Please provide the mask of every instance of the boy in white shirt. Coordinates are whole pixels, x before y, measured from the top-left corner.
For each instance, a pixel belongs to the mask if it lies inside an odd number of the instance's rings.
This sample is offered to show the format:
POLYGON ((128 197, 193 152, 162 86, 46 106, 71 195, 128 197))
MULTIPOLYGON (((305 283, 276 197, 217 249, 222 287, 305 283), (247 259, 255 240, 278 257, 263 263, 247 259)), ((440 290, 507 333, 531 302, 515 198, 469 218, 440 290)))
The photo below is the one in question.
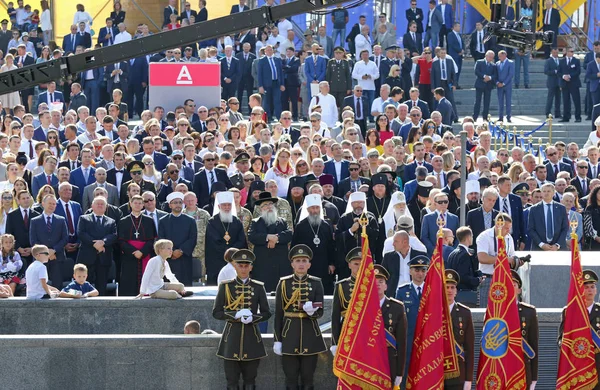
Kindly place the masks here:
POLYGON ((59 294, 59 290, 47 284, 48 276, 47 269, 45 265, 49 259, 49 250, 47 246, 43 245, 35 245, 32 249, 32 256, 36 259, 27 269, 25 275, 27 283, 27 290, 26 295, 27 299, 38 299, 55 297, 59 294))
POLYGON ((172 272, 168 263, 167 259, 171 257, 173 252, 173 242, 165 239, 160 239, 154 245, 154 251, 158 255, 150 259, 143 274, 141 284, 140 293, 136 298, 140 298, 145 295, 150 295, 151 298, 175 300, 176 299, 193 295, 192 291, 185 291, 184 285, 180 283, 172 272), (166 276, 170 283, 165 283, 163 279, 166 276))

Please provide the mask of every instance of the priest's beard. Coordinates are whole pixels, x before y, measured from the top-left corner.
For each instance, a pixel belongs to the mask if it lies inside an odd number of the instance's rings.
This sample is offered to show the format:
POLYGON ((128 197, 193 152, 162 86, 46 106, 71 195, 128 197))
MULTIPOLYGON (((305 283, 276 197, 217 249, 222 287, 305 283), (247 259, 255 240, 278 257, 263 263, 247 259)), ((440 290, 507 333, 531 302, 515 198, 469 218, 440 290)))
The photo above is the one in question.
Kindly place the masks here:
POLYGON ((358 207, 353 209, 353 213, 358 216, 359 216, 363 214, 363 210, 365 209, 358 207))
POLYGON ((269 211, 261 212, 261 217, 265 222, 268 225, 272 225, 276 223, 278 217, 277 212, 274 208, 272 211, 269 211))
POLYGON ((468 204, 469 208, 474 209, 474 208, 478 208, 480 205, 478 201, 469 201, 468 204))
POLYGON ((227 212, 221 211, 219 212, 220 218, 222 223, 231 223, 233 219, 233 216, 231 212, 227 212))
POLYGON ((317 215, 308 215, 307 218, 309 222, 310 225, 314 227, 318 227, 319 226, 321 222, 321 218, 319 214, 315 214, 317 215))
POLYGON ((403 209, 401 210, 399 209, 394 209, 394 213, 397 220, 398 219, 402 216, 406 215, 405 212, 407 210, 403 209))

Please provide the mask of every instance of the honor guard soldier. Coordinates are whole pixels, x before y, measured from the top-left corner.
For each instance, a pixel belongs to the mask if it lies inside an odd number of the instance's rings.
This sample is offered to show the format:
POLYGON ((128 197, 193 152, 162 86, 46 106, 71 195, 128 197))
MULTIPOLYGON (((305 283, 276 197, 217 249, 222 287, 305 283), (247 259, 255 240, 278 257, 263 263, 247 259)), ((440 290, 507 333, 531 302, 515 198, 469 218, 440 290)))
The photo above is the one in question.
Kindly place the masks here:
MULTIPOLYGON (((525 364, 527 385, 527 389, 534 389, 538 379, 538 355, 539 333, 538 321, 536 307, 519 301, 518 303, 521 332, 523 339, 524 360, 525 364)), ((522 281, 520 276, 517 271, 511 269, 511 275, 516 294, 520 297, 522 286, 522 281)))
MULTIPOLYGON (((244 152, 235 157, 234 162, 236 167, 236 171, 231 177, 230 175, 230 180, 234 187, 240 190, 244 189, 244 183, 243 176, 249 169, 249 165, 250 157, 248 153, 244 152)), ((255 175, 255 180, 260 180, 259 176, 255 175)))
POLYGON ((373 266, 377 285, 378 297, 380 301, 382 316, 385 328, 386 343, 387 345, 391 380, 395 386, 400 386, 404 373, 406 353, 406 342, 407 320, 403 303, 395 299, 385 296, 387 289, 387 282, 390 276, 388 271, 381 265, 377 264, 373 266))
POLYGON ((318 354, 327 350, 319 327, 318 320, 323 314, 324 290, 320 278, 308 275, 308 271, 311 265, 312 251, 307 245, 299 244, 291 248, 289 257, 294 273, 280 279, 276 289, 276 305, 274 323, 274 335, 275 341, 273 349, 275 354, 282 356, 282 363, 285 376, 286 389, 314 389, 314 374, 318 359, 318 354), (300 376, 301 387, 297 384, 300 376))
POLYGON ((474 371, 474 346, 475 338, 471 312, 468 307, 455 301, 456 296, 458 291, 457 286, 460 282, 459 274, 450 268, 445 271, 446 279, 446 295, 449 306, 449 311, 451 318, 455 343, 457 346, 460 374, 457 378, 446 379, 444 382, 444 389, 451 390, 457 390, 470 389, 474 371))
POLYGON ((217 356, 224 359, 224 366, 228 390, 237 390, 240 373, 243 378, 244 389, 254 390, 260 359, 267 356, 257 323, 267 321, 271 315, 263 283, 249 278, 255 258, 254 254, 246 249, 241 249, 232 256, 232 263, 235 267, 237 276, 232 280, 223 281, 219 286, 213 309, 213 318, 226 321, 226 323, 218 349, 217 356))
POLYGON ((329 82, 330 88, 330 94, 335 98, 338 109, 343 108, 343 102, 345 97, 351 94, 352 86, 352 79, 351 75, 352 71, 352 65, 344 58, 345 50, 341 45, 334 48, 334 58, 330 59, 327 64, 325 80, 329 82))
POLYGON ((402 302, 405 307, 408 326, 407 329, 407 341, 405 370, 407 373, 411 355, 415 329, 416 325, 421 298, 424 291, 424 284, 429 264, 429 258, 424 255, 420 255, 413 258, 409 263, 410 273, 412 281, 399 287, 396 294, 396 299, 402 302))
POLYGON ((332 345, 330 349, 333 355, 335 356, 339 337, 341 333, 343 321, 345 317, 349 305, 356 281, 356 276, 360 267, 362 257, 361 248, 357 247, 348 252, 345 259, 351 272, 351 276, 336 283, 334 290, 332 306, 332 345))
MULTIPOLYGON (((593 270, 583 270, 584 298, 584 304, 589 314, 589 319, 591 330, 600 336, 600 303, 594 301, 597 294, 597 288, 598 276, 593 270)), ((562 338, 563 334, 565 313, 566 308, 563 308, 559 330, 559 347, 562 342, 562 338)), ((600 372, 600 354, 596 347, 595 364, 597 372, 600 372)), ((599 390, 600 388, 600 382, 592 389, 599 390)))

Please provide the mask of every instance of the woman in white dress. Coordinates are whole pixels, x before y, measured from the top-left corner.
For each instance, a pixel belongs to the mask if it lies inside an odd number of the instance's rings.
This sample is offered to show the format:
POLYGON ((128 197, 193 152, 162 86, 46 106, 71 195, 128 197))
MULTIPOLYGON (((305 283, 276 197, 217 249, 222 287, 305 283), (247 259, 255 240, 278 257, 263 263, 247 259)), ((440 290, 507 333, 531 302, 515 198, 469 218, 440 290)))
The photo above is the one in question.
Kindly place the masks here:
MULTIPOLYGON (((0 100, 3 106, 7 109, 11 109, 17 105, 21 105, 21 100, 19 92, 15 91, 16 92, 11 92, 7 94, 0 96, 0 100)), ((11 54, 7 54, 5 58, 5 64, 0 67, 0 73, 14 70, 19 68, 14 64, 14 56, 11 54)))
POLYGON ((89 33, 91 33, 90 31, 90 27, 93 23, 93 19, 88 12, 85 11, 85 8, 83 4, 77 4, 77 7, 76 5, 77 10, 74 16, 73 23, 74 25, 79 26, 79 23, 84 22, 86 25, 85 31, 89 33))
POLYGON ((40 27, 43 33, 43 43, 46 47, 49 43, 53 27, 52 24, 51 11, 50 13, 49 5, 47 0, 42 0, 41 5, 42 11, 40 19, 40 27))

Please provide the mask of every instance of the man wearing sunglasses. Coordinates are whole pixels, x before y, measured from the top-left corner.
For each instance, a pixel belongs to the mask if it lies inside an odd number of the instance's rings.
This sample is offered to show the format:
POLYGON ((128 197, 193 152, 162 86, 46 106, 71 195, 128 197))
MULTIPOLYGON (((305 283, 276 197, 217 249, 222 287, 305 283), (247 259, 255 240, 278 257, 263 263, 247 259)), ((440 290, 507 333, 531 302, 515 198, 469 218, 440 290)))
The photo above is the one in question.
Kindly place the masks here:
POLYGON ((131 180, 124 182, 121 187, 120 196, 120 205, 125 205, 129 202, 128 192, 128 188, 129 184, 133 183, 137 184, 140 188, 142 193, 146 191, 150 191, 156 194, 156 191, 153 183, 150 182, 143 179, 143 175, 144 163, 140 161, 131 161, 127 166, 127 170, 131 176, 131 180))
POLYGON ((546 155, 548 159, 547 163, 545 164, 547 169, 547 180, 551 182, 555 182, 557 178, 559 172, 565 171, 568 172, 571 177, 574 176, 570 165, 561 161, 560 160, 556 146, 549 146, 546 151, 546 155))
POLYGON ((195 174, 193 184, 193 191, 196 195, 198 199, 198 206, 202 208, 209 204, 212 186, 217 182, 223 182, 227 188, 231 188, 233 186, 225 170, 215 167, 216 154, 208 151, 204 156, 203 160, 205 165, 199 172, 195 174))
MULTIPOLYGON (((429 257, 431 256, 435 247, 437 231, 439 231, 438 220, 439 219, 444 222, 444 227, 450 229, 454 234, 460 225, 458 217, 448 211, 449 200, 447 194, 443 193, 439 193, 435 195, 433 205, 436 211, 423 217, 420 238, 423 243, 427 248, 429 257)), ((455 248, 457 244, 456 238, 454 241, 455 248)))
MULTIPOLYGON (((175 191, 176 186, 181 183, 185 184, 190 192, 192 188, 192 184, 191 182, 180 177, 180 168, 174 163, 169 163, 165 169, 163 173, 163 183, 162 183, 157 197, 160 204, 166 202, 168 195, 175 191)), ((182 157, 183 155, 180 151, 176 151, 172 157, 182 157)))

